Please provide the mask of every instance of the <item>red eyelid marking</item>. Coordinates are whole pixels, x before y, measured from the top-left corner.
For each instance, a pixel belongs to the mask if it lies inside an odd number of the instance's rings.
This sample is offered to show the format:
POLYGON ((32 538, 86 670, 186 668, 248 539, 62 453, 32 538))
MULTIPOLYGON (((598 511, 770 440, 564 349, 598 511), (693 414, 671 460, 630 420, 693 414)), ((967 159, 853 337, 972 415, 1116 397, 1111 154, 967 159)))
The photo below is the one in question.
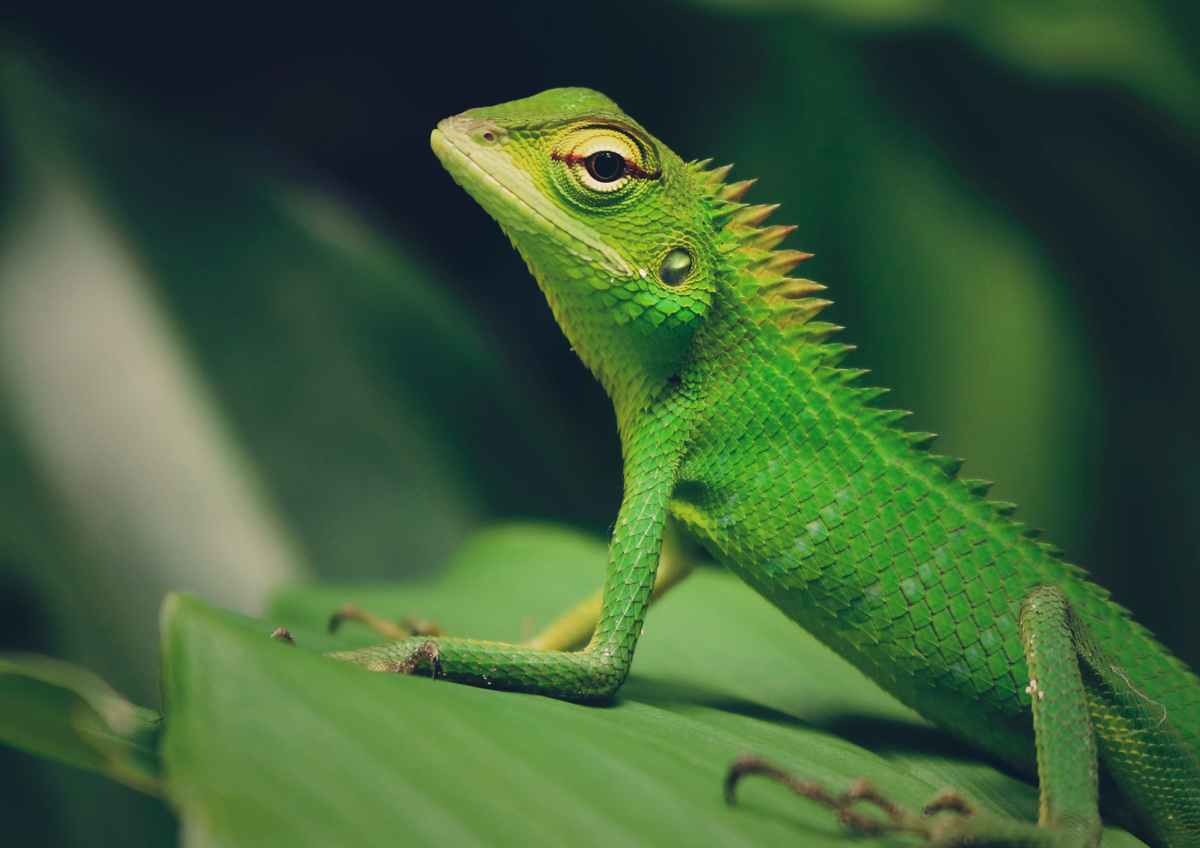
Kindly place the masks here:
MULTIPOLYGON (((657 180, 662 177, 661 169, 650 172, 644 170, 635 162, 626 157, 626 175, 634 179, 657 180)), ((556 151, 551 153, 551 159, 562 162, 569 167, 577 164, 588 158, 572 152, 568 153, 560 153, 556 151)))

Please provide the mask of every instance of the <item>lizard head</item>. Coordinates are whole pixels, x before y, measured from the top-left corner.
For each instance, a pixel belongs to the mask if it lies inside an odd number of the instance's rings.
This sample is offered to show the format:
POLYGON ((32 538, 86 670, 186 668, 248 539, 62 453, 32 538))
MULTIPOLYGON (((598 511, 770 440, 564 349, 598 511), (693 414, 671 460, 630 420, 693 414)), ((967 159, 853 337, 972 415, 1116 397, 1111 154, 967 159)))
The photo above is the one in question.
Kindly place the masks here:
POLYGON ((693 338, 710 307, 716 290, 716 247, 710 211, 689 167, 606 97, 589 89, 556 89, 498 106, 474 109, 442 121, 432 135, 431 146, 456 182, 469 192, 504 229, 538 281, 562 329, 582 359, 605 386, 618 408, 645 405, 678 380, 693 338))

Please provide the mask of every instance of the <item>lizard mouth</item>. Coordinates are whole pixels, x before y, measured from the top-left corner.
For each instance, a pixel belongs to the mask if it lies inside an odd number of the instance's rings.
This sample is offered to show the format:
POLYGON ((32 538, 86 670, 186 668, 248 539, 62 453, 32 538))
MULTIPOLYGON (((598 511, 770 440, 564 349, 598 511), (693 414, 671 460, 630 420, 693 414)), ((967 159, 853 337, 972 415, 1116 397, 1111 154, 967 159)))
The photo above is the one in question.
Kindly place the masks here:
POLYGON ((457 184, 466 190, 502 227, 516 241, 523 241, 522 236, 548 237, 579 259, 596 265, 607 273, 620 276, 629 276, 634 272, 628 262, 593 230, 567 214, 536 186, 528 173, 514 164, 504 152, 497 129, 463 115, 442 120, 431 135, 431 147, 457 184))

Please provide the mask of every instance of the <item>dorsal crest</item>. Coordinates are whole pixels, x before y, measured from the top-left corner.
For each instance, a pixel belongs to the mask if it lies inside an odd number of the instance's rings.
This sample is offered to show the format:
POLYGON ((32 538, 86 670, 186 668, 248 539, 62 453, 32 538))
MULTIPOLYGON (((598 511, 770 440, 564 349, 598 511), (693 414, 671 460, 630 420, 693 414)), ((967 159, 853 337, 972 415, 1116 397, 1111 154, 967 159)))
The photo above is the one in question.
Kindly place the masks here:
MULTIPOLYGON (((759 298, 767 308, 753 311, 761 327, 770 324, 781 330, 786 345, 807 358, 815 354, 817 366, 839 390, 855 396, 863 414, 901 439, 909 450, 925 456, 933 469, 949 478, 956 479, 963 460, 929 453, 936 435, 930 433, 905 431, 901 423, 912 413, 879 408, 875 405, 887 392, 881 388, 859 388, 853 384, 867 371, 837 367, 854 346, 825 342, 828 337, 842 328, 837 325, 811 320, 832 301, 813 296, 827 288, 813 281, 787 275, 812 254, 776 247, 797 227, 764 225, 779 204, 752 205, 741 202, 756 180, 725 182, 732 165, 709 169, 710 160, 690 163, 694 181, 709 200, 713 218, 723 233, 733 236, 725 250, 740 273, 739 287, 750 296, 759 298)), ((982 500, 991 484, 981 480, 960 480, 970 494, 982 500)), ((1016 507, 1005 502, 989 502, 995 514, 1009 518, 1016 507)), ((1019 522, 1012 522, 1019 535, 1034 539, 1040 531, 1019 522)), ((1040 542, 1047 554, 1057 557, 1062 553, 1040 542)))
MULTIPOLYGON (((732 164, 708 170, 709 160, 690 163, 694 180, 710 200, 714 218, 724 233, 734 236, 736 259, 744 274, 753 279, 758 294, 769 307, 764 314, 764 321, 769 321, 779 328, 788 342, 797 346, 804 342, 819 344, 841 327, 811 320, 832 302, 814 295, 825 290, 825 286, 807 279, 788 276, 791 271, 813 255, 797 250, 775 248, 797 227, 784 225, 764 225, 767 218, 779 208, 779 204, 755 205, 740 202, 757 180, 726 183, 732 164)), ((843 345, 825 345, 829 350, 827 364, 835 364, 853 348, 843 345)))

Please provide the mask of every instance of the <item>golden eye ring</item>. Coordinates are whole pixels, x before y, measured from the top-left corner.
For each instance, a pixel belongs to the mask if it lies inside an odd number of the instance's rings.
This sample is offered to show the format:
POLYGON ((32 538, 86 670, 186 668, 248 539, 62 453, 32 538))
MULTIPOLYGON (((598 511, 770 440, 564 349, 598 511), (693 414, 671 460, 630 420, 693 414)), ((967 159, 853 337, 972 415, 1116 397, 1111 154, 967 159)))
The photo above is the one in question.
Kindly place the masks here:
POLYGON ((661 178, 662 173, 653 159, 647 161, 647 147, 628 132, 618 128, 601 125, 583 125, 569 130, 559 137, 549 153, 550 159, 564 167, 558 173, 564 181, 560 185, 566 195, 585 206, 621 203, 639 194, 646 184, 661 178))

